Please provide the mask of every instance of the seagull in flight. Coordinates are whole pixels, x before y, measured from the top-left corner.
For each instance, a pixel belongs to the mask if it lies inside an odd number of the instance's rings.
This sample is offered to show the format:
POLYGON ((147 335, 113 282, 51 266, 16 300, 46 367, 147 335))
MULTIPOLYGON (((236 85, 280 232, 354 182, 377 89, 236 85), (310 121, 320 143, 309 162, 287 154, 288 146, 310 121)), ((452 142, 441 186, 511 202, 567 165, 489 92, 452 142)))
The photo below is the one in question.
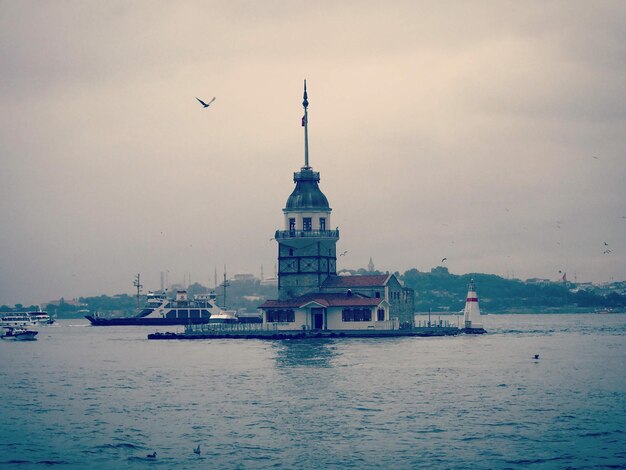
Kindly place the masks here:
POLYGON ((205 103, 204 101, 196 97, 196 98, 201 105, 205 108, 209 107, 213 101, 215 101, 216 98, 214 96, 209 103, 205 103))
POLYGON ((441 261, 441 263, 445 262, 447 259, 447 257, 444 257, 441 261))
POLYGON ((349 252, 347 251, 342 252, 344 253, 340 253, 340 256, 343 256, 347 254, 349 252))

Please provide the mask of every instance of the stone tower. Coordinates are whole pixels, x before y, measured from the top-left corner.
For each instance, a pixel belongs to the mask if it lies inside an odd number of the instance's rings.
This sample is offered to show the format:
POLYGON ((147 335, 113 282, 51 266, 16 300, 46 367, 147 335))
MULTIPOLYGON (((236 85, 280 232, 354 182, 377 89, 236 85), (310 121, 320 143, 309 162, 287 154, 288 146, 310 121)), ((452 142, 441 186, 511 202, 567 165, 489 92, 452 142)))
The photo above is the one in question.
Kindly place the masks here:
POLYGON ((284 210, 284 229, 276 231, 275 238, 278 243, 278 286, 279 300, 286 300, 311 292, 319 291, 320 287, 329 275, 336 275, 336 244, 339 238, 339 229, 331 230, 331 209, 327 199, 319 187, 320 175, 309 166, 308 143, 308 101, 305 80, 302 124, 304 128, 305 148, 305 163, 299 172, 294 173, 293 179, 296 186, 288 199, 284 210))

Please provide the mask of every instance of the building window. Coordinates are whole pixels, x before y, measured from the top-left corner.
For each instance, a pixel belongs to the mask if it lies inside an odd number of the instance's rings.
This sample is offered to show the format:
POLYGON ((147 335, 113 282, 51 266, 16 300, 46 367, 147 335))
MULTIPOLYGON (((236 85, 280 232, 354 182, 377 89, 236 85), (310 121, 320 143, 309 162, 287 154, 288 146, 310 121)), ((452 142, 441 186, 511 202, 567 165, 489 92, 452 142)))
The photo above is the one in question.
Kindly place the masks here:
POLYGON ((308 217, 304 217, 303 220, 303 230, 306 231, 311 231, 312 229, 312 218, 308 217))
POLYGON ((385 310, 381 308, 379 308, 377 312, 377 320, 380 321, 384 321, 385 319, 385 310))
POLYGON ((266 312, 266 320, 268 323, 281 322, 295 322, 295 314, 294 310, 290 309, 273 309, 266 312))
POLYGON ((380 293, 381 292, 377 291, 375 293, 375 298, 380 298, 380 293))
POLYGON ((342 321, 344 322, 371 321, 371 317, 372 317, 370 309, 354 309, 346 308, 342 310, 342 321))
POLYGON ((291 247, 289 250, 289 256, 293 256, 293 250, 291 247))
POLYGON ((296 227, 296 219, 294 218, 289 218, 289 231, 291 232, 295 231, 296 227))
POLYGON ((319 227, 320 231, 325 231, 326 229, 326 218, 320 218, 319 221, 319 227))

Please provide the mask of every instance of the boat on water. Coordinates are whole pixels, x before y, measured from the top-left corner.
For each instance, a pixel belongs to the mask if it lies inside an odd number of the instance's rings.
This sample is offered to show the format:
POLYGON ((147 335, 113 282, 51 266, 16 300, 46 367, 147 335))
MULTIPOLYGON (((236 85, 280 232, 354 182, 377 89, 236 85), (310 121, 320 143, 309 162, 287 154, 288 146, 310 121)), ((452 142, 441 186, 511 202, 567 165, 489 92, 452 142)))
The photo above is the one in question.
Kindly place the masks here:
POLYGON ((0 327, 20 327, 35 326, 36 322, 31 318, 28 312, 9 312, 7 313, 3 313, 0 317, 0 327))
POLYGON ((46 312, 40 309, 38 311, 18 312, 11 312, 3 313, 0 317, 0 327, 23 327, 45 325, 54 323, 54 319, 46 312))
POLYGON ((17 341, 36 340, 36 336, 38 335, 38 331, 34 330, 30 330, 25 328, 11 327, 6 327, 5 330, 6 330, 1 336, 2 339, 12 339, 17 341))
POLYGON ((178 290, 174 299, 168 298, 166 292, 149 292, 145 305, 135 317, 105 317, 98 314, 85 316, 93 326, 151 325, 175 325, 206 324, 212 322, 231 323, 237 321, 236 312, 224 310, 217 305, 217 298, 215 293, 196 295, 190 300, 186 291, 178 290))
POLYGON ((222 311, 211 316, 208 323, 223 323, 230 324, 239 322, 239 318, 237 316, 237 312, 233 310, 222 310, 222 311))
POLYGON ((44 312, 41 308, 37 311, 32 311, 28 312, 30 319, 37 325, 49 325, 54 323, 55 319, 45 311, 44 312))

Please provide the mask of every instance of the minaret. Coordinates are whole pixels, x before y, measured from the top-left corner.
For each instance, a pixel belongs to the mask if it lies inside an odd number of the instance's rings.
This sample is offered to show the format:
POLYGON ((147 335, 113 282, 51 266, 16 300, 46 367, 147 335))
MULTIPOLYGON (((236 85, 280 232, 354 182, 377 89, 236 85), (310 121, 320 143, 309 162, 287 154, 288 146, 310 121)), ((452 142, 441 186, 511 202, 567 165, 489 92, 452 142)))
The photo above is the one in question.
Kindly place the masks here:
POLYGON ((477 295, 473 278, 469 284, 464 313, 464 328, 467 330, 482 330, 482 325, 480 319, 480 312, 477 295))
POLYGON ((278 243, 278 286, 279 300, 289 299, 311 292, 317 291, 328 276, 336 274, 336 244, 339 238, 339 229, 331 230, 330 216, 331 212, 327 199, 318 186, 320 179, 319 172, 314 172, 309 165, 308 132, 308 98, 305 80, 303 101, 304 115, 302 119, 304 130, 304 165, 299 172, 294 173, 293 180, 296 185, 288 199, 284 210, 284 230, 277 230, 274 237, 278 243))

